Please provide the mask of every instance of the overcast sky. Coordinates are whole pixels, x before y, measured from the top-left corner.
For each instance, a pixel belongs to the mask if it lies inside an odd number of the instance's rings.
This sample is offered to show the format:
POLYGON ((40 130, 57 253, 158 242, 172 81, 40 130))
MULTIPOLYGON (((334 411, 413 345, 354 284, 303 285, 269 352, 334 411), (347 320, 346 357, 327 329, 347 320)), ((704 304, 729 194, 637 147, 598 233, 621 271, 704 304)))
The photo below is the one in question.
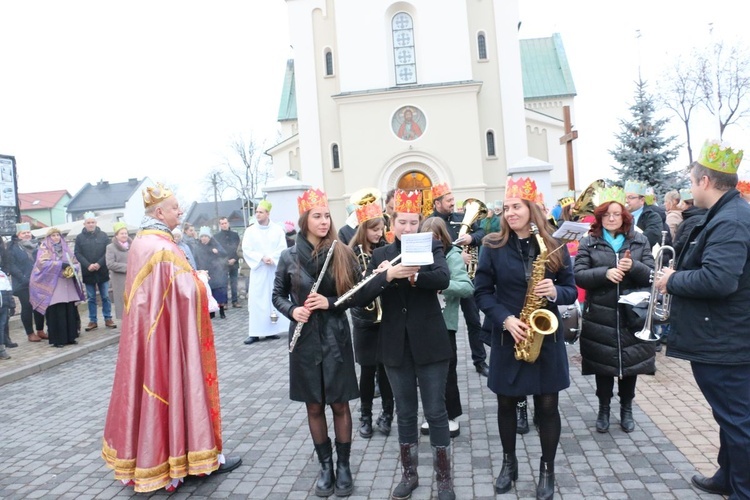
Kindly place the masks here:
MULTIPOLYGON (((294 55, 289 45, 286 3, 282 0, 223 0, 218 2, 136 1, 0 1, 0 153, 17 157, 20 192, 66 189, 74 194, 87 182, 121 182, 130 177, 148 176, 178 186, 185 200, 198 198, 204 173, 232 156, 228 145, 237 137, 273 140, 286 59, 294 55)), ((575 126, 578 130, 577 159, 584 183, 592 181, 614 162, 606 151, 613 147, 619 119, 628 119, 639 68, 654 92, 661 71, 675 56, 709 41, 709 21, 714 23, 714 38, 737 42, 746 16, 733 8, 739 3, 722 0, 711 2, 709 11, 705 2, 668 0, 631 0, 627 2, 521 0, 522 38, 561 33, 577 89, 575 126), (717 14, 721 19, 706 18, 707 12, 717 14)), ((730 127, 724 138, 750 151, 747 128, 730 127)), ((694 149, 698 149, 704 138, 718 135, 705 116, 694 132, 694 149)), ((677 123, 672 133, 682 134, 677 123)), ((677 163, 687 163, 686 154, 677 163)))

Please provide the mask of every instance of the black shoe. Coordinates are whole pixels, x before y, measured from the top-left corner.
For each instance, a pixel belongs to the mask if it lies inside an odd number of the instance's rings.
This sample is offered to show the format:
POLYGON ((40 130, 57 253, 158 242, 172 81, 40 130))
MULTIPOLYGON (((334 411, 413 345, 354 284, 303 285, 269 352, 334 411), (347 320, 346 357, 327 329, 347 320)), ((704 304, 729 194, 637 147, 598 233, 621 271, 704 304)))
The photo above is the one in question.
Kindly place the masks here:
POLYGON ((18 347, 18 344, 14 342, 10 342, 4 345, 6 346, 4 347, 9 348, 14 348, 18 347))
POLYGON ((315 495, 319 497, 330 497, 334 492, 335 475, 334 474, 332 454, 332 445, 329 438, 325 443, 318 445, 314 445, 320 464, 321 469, 318 474, 315 485, 315 495))
POLYGON ((628 433, 633 432, 635 428, 635 425, 632 412, 632 400, 630 401, 621 401, 621 423, 620 423, 622 430, 628 433))
POLYGON ((698 489, 708 493, 728 496, 732 494, 730 488, 722 486, 716 482, 715 482, 713 477, 707 477, 700 475, 694 475, 691 479, 692 484, 698 489))
POLYGON ((371 411, 362 411, 360 419, 360 426, 358 431, 361 437, 368 439, 372 437, 373 433, 372 420, 372 416, 371 411))
POLYGON ((523 435, 529 433, 529 428, 527 406, 527 402, 524 398, 524 400, 518 402, 516 407, 517 419, 517 434, 523 435))
POLYGON ((278 335, 270 335, 265 338, 271 340, 276 340, 280 339, 280 336, 278 335))
POLYGON ((225 463, 221 464, 218 469, 213 473, 217 474, 222 474, 227 473, 239 467, 242 463, 242 459, 239 457, 225 457, 225 463))
POLYGON ((248 337, 244 342, 244 344, 249 345, 250 345, 258 341, 260 339, 257 337, 248 337))
POLYGON ((545 462, 544 460, 540 460, 540 473, 539 480, 536 491, 536 496, 537 500, 551 500, 554 496, 555 483, 554 462, 545 462))
POLYGON ((475 366, 476 372, 485 377, 489 377, 489 368, 486 362, 482 362, 475 364, 475 366))
POLYGON ((342 443, 336 442, 335 444, 337 457, 334 488, 334 492, 337 497, 343 497, 350 496, 353 491, 354 485, 349 462, 350 458, 351 442, 347 443, 342 443))
POLYGON ((392 427, 392 421, 393 415, 382 410, 376 422, 376 426, 380 432, 389 437, 392 427))
POLYGON ((500 473, 495 483, 495 490, 496 494, 503 494, 508 492, 512 487, 513 482, 517 481, 518 475, 518 463, 515 454, 503 454, 503 460, 500 473))
POLYGON ((600 402, 599 407, 599 411, 596 422, 596 428, 597 432, 601 433, 605 433, 609 430, 610 422, 610 406, 609 402, 605 403, 600 402))

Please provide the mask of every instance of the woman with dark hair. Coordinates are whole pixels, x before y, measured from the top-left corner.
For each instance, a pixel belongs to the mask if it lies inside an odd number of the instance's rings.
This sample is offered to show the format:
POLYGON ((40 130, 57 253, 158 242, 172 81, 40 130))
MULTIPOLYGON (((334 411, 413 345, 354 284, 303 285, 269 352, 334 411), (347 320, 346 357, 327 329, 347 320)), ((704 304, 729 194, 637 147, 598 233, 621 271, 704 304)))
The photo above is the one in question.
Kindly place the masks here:
MULTIPOLYGON (((443 308, 443 316, 448 332, 452 350, 452 355, 449 362, 445 393, 446 410, 448 415, 450 436, 457 437, 460 433, 460 427, 456 419, 463 414, 457 378, 457 351, 456 334, 458 327, 458 314, 461 298, 472 297, 474 290, 474 285, 468 275, 462 255, 462 250, 458 247, 453 245, 444 220, 438 217, 429 217, 422 223, 421 232, 432 232, 434 238, 442 243, 450 273, 450 285, 438 293, 442 296, 443 308)), ((423 434, 429 433, 429 424, 424 422, 421 429, 423 434)))
MULTIPOLYGON (((382 410, 376 422, 378 429, 387 436, 390 434, 394 408, 393 393, 384 367, 377 359, 378 334, 382 312, 380 299, 364 307, 353 307, 351 311, 353 330, 355 359, 360 366, 360 423, 359 434, 368 440, 373 434, 372 421, 372 410, 377 374, 381 395, 382 410)), ((378 203, 371 203, 357 207, 356 212, 358 227, 349 245, 353 250, 363 271, 367 269, 374 249, 386 245, 383 238, 384 222, 382 209, 378 203)))
POLYGON ((651 273, 654 268, 654 260, 648 240, 642 233, 635 231, 633 217, 625 207, 625 192, 614 187, 601 192, 599 205, 594 212, 595 220, 588 235, 581 240, 574 266, 576 283, 586 290, 580 346, 583 375, 595 375, 597 397, 599 401, 599 411, 596 423, 596 431, 603 433, 608 431, 610 418, 610 401, 613 395, 614 377, 618 379, 618 393, 620 400, 620 426, 626 432, 632 432, 635 427, 632 415, 632 403, 638 374, 655 374, 655 347, 653 343, 641 341, 634 336, 618 303, 620 296, 637 289, 649 286, 651 273))
POLYGON ((35 311, 45 315, 49 336, 49 343, 59 349, 68 344, 77 344, 79 318, 76 303, 85 299, 80 279, 81 271, 80 265, 57 229, 53 227, 48 230, 47 235, 40 247, 30 281, 30 301, 35 311))
POLYGON ((531 394, 533 398, 541 445, 540 475, 536 493, 538 499, 551 499, 554 494, 554 462, 561 432, 561 421, 558 406, 559 392, 570 386, 567 356, 564 339, 563 325, 557 306, 571 304, 576 300, 576 290, 567 249, 551 236, 546 217, 536 203, 536 183, 530 178, 513 179, 508 177, 500 232, 487 235, 483 240, 475 282, 475 298, 480 309, 492 320, 491 360, 488 387, 498 396, 498 425, 503 451, 503 465, 494 486, 497 494, 507 493, 518 476, 518 462, 516 456, 516 401, 531 394), (532 327, 519 318, 527 300, 544 304, 543 308, 557 318, 558 326, 556 331, 543 336, 533 331, 537 342, 543 341, 538 358, 534 363, 516 359, 516 346, 528 340, 532 327), (546 260, 540 260, 542 250, 540 240, 546 248, 546 260))
POLYGON ((350 289, 359 278, 360 271, 352 251, 344 245, 337 244, 319 286, 315 292, 311 291, 321 272, 337 233, 331 219, 327 196, 322 191, 310 189, 298 198, 299 230, 294 247, 283 250, 277 267, 272 295, 274 308, 291 320, 289 331, 290 342, 298 323, 304 324, 301 334, 289 356, 290 366, 290 399, 306 403, 309 429, 321 467, 315 486, 316 496, 327 497, 334 493, 338 496, 349 496, 355 488, 349 464, 352 435, 352 422, 349 401, 359 397, 349 325, 345 312, 347 305, 335 306, 336 298, 350 289), (330 405, 333 415, 337 461, 335 474, 333 469, 332 446, 328 433, 325 406, 330 405))

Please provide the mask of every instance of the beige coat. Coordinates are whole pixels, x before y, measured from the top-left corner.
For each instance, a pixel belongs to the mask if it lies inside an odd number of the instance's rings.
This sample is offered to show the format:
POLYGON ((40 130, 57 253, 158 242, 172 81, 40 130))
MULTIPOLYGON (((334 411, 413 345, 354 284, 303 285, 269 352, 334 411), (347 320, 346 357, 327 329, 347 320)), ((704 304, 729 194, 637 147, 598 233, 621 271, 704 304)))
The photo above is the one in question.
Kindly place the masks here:
MULTIPOLYGON (((106 248, 106 264, 109 270, 110 280, 110 286, 113 296, 113 300, 115 308, 115 318, 122 319, 124 315, 124 297, 127 266, 128 249, 125 248, 113 237, 112 242, 106 248)), ((128 248, 132 243, 132 239, 128 238, 128 248)))

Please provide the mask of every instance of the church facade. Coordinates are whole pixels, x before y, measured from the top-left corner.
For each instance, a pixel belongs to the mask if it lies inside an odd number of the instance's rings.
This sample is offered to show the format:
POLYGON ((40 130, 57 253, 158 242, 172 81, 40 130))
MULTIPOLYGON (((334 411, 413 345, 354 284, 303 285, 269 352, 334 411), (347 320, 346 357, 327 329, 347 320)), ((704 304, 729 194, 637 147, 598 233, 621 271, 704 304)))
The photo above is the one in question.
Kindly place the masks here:
POLYGON ((543 171, 549 180, 541 185, 547 200, 560 197, 567 188, 565 149, 558 139, 564 135, 563 105, 573 106, 575 91, 560 35, 530 40, 519 40, 518 0, 411 0, 407 2, 387 0, 287 0, 294 59, 288 62, 279 114, 283 140, 269 149, 276 178, 287 175, 326 191, 335 214, 343 213, 350 194, 364 187, 420 189, 429 204, 429 187, 447 181, 459 201, 471 196, 489 202, 501 198, 509 170, 543 171))

